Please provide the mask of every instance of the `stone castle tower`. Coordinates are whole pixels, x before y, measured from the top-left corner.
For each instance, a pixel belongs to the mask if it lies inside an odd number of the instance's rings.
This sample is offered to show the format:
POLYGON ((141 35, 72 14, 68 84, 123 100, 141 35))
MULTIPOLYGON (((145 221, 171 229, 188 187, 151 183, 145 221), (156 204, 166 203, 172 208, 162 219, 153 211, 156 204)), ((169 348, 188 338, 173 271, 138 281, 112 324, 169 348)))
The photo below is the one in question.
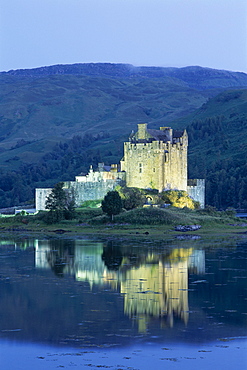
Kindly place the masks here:
POLYGON ((138 132, 130 134, 129 142, 124 142, 124 156, 121 162, 121 170, 126 172, 126 187, 151 188, 160 190, 158 191, 173 189, 183 190, 187 191, 187 155, 188 137, 186 131, 174 130, 168 127, 162 127, 158 130, 148 129, 147 124, 138 124, 138 132))

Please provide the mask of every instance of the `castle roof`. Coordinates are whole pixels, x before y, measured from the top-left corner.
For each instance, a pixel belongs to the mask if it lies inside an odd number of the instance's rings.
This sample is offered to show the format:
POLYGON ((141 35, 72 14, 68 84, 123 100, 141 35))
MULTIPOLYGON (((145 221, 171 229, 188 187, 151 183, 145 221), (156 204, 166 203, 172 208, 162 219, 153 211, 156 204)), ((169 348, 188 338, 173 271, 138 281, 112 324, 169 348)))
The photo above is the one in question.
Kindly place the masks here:
POLYGON ((163 141, 165 142, 169 140, 169 137, 168 136, 164 131, 160 130, 151 129, 147 129, 147 131, 151 136, 154 139, 158 141, 163 141))
POLYGON ((149 129, 147 128, 147 124, 139 124, 138 127, 138 132, 134 133, 133 130, 129 138, 130 142, 137 142, 141 143, 144 142, 161 141, 166 142, 170 141, 171 142, 175 142, 184 135, 184 131, 182 130, 174 130, 169 127, 161 127, 160 130, 153 129, 149 129))
MULTIPOLYGON (((167 130, 163 131, 164 130, 147 129, 147 132, 151 135, 153 139, 157 140, 161 140, 165 142, 171 140, 170 137, 170 136, 167 130)), ((179 130, 172 130, 172 138, 179 138, 183 136, 184 132, 185 131, 179 130)))
POLYGON ((183 136, 184 132, 185 131, 177 130, 173 130, 173 138, 179 138, 183 136))

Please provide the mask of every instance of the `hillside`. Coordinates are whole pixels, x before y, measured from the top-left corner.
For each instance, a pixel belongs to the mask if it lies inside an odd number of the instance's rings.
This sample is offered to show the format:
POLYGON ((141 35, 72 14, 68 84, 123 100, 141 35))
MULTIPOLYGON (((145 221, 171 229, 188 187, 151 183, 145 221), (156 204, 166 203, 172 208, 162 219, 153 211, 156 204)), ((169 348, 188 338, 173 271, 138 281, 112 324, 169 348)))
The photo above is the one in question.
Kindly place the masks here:
MULTIPOLYGON (((1 167, 0 190, 0 207, 16 204, 33 198, 33 188, 49 186, 60 180, 69 180, 82 171, 86 172, 90 164, 96 166, 98 162, 117 163, 122 157, 122 144, 132 130, 136 130, 137 123, 147 122, 153 128, 169 125, 176 128, 188 126, 190 137, 190 151, 189 160, 190 176, 197 177, 210 176, 207 169, 213 167, 216 161, 220 167, 222 158, 231 158, 232 150, 236 155, 236 145, 240 156, 245 149, 245 135, 239 135, 239 130, 245 130, 246 94, 238 89, 247 87, 247 74, 198 67, 174 68, 144 67, 136 67, 120 64, 78 64, 74 65, 62 65, 26 70, 19 70, 0 73, 0 163, 1 167), (216 128, 220 119, 224 128, 212 130, 213 124, 208 128, 207 118, 217 119, 214 124, 216 128), (199 163, 206 163, 205 168, 199 163)), ((207 198, 211 204, 219 204, 209 193, 207 198)))
POLYGON ((234 206, 240 208, 247 208, 247 166, 246 162, 247 154, 247 89, 242 90, 226 91, 211 99, 199 109, 190 115, 177 122, 177 125, 186 125, 189 137, 189 154, 188 158, 189 168, 189 176, 192 178, 206 178, 207 202, 219 208, 224 208, 227 206, 234 206))
POLYGON ((8 72, 2 72, 1 75, 22 76, 27 76, 36 77, 56 75, 78 75, 108 78, 123 79, 141 78, 150 79, 169 77, 175 78, 186 83, 188 87, 192 87, 201 90, 207 89, 236 87, 246 86, 247 81, 247 77, 245 73, 211 69, 198 66, 192 66, 181 68, 148 67, 137 67, 132 65, 126 64, 100 63, 83 63, 85 64, 61 65, 57 65, 32 69, 28 69, 12 70, 8 72))
POLYGON ((11 148, 21 139, 32 142, 46 139, 56 141, 72 138, 76 134, 107 132, 114 137, 118 136, 120 131, 124 134, 128 134, 131 130, 136 128, 136 124, 147 120, 157 126, 161 123, 168 122, 191 112, 202 105, 206 100, 205 94, 189 88, 182 82, 168 77, 160 79, 139 79, 121 80, 93 77, 66 75, 50 76, 37 78, 23 77, 1 76, 0 81, 2 86, 0 96, 1 121, 0 130, 0 148, 11 148))
POLYGON ((112 64, 76 64, 46 67, 28 70, 19 70, 0 73, 1 90, 0 95, 0 148, 9 149, 13 147, 21 140, 32 142, 43 140, 56 141, 71 138, 76 134, 93 133, 108 131, 111 136, 118 137, 120 129, 124 135, 135 129, 137 122, 148 122, 154 126, 167 125, 172 121, 196 110, 212 96, 227 88, 247 87, 247 74, 225 71, 221 71, 198 67, 176 68, 142 67, 134 67, 130 65, 112 64))

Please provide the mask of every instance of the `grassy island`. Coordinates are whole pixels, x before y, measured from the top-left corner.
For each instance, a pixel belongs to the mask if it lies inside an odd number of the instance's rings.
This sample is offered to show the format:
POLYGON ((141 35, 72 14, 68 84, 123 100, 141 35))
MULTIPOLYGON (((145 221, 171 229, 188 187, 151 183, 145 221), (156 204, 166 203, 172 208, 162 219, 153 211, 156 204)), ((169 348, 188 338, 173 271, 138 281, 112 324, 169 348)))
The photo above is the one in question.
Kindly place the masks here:
POLYGON ((22 212, 14 216, 0 217, 0 223, 1 231, 5 233, 19 233, 26 234, 33 233, 54 235, 59 234, 69 237, 73 237, 81 235, 89 235, 97 237, 123 237, 157 239, 162 239, 176 235, 195 235, 203 237, 209 237, 219 235, 231 236, 242 234, 247 236, 247 224, 236 218, 232 211, 218 211, 211 207, 199 210, 192 210, 187 208, 181 209, 174 207, 165 208, 151 207, 142 207, 127 211, 123 211, 114 217, 114 222, 102 212, 101 208, 84 208, 76 209, 75 219, 69 220, 63 220, 58 223, 48 224, 44 221, 46 212, 40 212, 35 215, 29 215, 22 212), (177 231, 178 225, 185 226, 199 225, 198 229, 190 231, 177 231))

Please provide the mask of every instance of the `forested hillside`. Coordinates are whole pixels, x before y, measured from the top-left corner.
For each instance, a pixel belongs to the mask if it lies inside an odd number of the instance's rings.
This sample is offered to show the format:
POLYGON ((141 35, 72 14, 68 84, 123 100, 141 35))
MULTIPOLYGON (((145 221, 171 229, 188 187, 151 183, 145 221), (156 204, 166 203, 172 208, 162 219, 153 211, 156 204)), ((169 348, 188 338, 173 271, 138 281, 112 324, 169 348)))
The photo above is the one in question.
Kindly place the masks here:
POLYGON ((247 208, 247 100, 247 90, 237 90, 235 91, 227 91, 211 99, 193 114, 183 119, 183 124, 187 122, 187 129, 189 137, 189 176, 192 178, 206 178, 206 195, 207 203, 215 206, 218 208, 234 207, 239 208, 247 208))
POLYGON ((96 167, 98 162, 103 161, 108 164, 119 162, 122 156, 123 142, 128 139, 131 130, 136 130, 137 123, 147 122, 152 129, 161 126, 170 126, 174 128, 187 127, 190 141, 189 150, 189 177, 207 177, 207 203, 222 208, 229 206, 246 207, 246 169, 244 161, 246 154, 246 96, 247 74, 213 70, 199 67, 175 68, 139 67, 117 64, 78 64, 76 65, 47 67, 29 70, 22 70, 0 73, 0 163, 1 167, 0 188, 0 207, 16 205, 33 199, 35 187, 43 187, 52 186, 59 181, 73 180, 75 175, 87 171, 91 163, 96 167))

